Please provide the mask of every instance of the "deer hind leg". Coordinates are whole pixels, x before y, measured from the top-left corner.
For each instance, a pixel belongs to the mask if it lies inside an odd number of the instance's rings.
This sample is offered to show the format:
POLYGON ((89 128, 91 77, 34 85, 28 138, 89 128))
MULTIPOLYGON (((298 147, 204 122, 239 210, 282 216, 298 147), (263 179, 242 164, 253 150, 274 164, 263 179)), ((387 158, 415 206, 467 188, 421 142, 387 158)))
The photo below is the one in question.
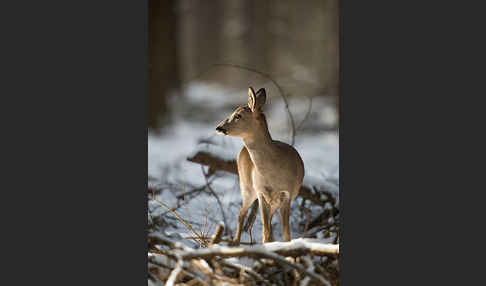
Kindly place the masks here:
POLYGON ((245 189, 245 191, 242 191, 242 206, 239 213, 236 234, 233 243, 233 245, 239 245, 241 237, 241 233, 243 228, 243 223, 249 208, 256 199, 256 195, 254 193, 251 189, 245 189))
POLYGON ((273 237, 271 221, 272 217, 271 206, 270 204, 266 202, 263 196, 258 196, 261 219, 262 223, 262 243, 264 243, 273 241, 273 237))
POLYGON ((286 242, 291 240, 290 229, 289 221, 290 211, 290 200, 288 199, 283 202, 283 203, 279 211, 280 215, 280 220, 282 227, 282 232, 286 242))

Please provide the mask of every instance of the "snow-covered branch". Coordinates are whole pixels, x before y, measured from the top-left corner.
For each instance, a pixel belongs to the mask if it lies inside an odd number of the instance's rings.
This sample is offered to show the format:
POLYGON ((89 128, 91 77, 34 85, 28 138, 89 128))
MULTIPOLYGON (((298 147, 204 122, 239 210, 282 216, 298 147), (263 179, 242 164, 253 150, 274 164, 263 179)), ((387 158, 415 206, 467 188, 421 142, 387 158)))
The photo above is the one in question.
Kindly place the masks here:
MULTIPOLYGON (((339 245, 325 243, 316 239, 295 239, 289 242, 273 242, 260 245, 231 247, 217 244, 218 238, 222 232, 223 224, 219 224, 217 232, 213 235, 213 244, 206 248, 195 249, 158 233, 149 234, 149 246, 156 249, 150 255, 164 255, 175 262, 175 266, 171 271, 166 281, 166 285, 174 285, 180 275, 184 275, 183 266, 186 260, 189 264, 186 265, 193 265, 198 269, 190 272, 206 275, 210 279, 225 279, 232 282, 235 279, 230 277, 244 273, 255 281, 268 285, 273 284, 268 279, 268 272, 266 277, 254 269, 231 260, 235 257, 248 257, 266 264, 266 261, 272 261, 278 265, 291 268, 299 274, 295 277, 305 277, 301 281, 307 284, 310 279, 321 285, 331 285, 321 273, 315 272, 316 269, 322 269, 322 267, 314 267, 312 257, 327 256, 335 256, 339 254, 339 245), (231 269, 236 272, 232 274, 225 274, 222 268, 231 269), (164 246, 169 249, 161 252, 159 248, 154 248, 159 244, 164 246), (305 264, 298 262, 300 257, 305 264)), ((265 271, 265 267, 258 271, 265 271)))
POLYGON ((217 245, 202 249, 181 252, 180 254, 184 259, 205 258, 203 259, 210 258, 217 256, 224 257, 239 257, 243 256, 260 257, 270 253, 274 253, 279 255, 295 257, 310 254, 319 256, 332 255, 337 255, 339 252, 339 245, 323 243, 316 239, 304 239, 300 238, 287 242, 272 242, 261 245, 232 247, 217 245))
POLYGON ((256 258, 264 258, 271 259, 280 264, 294 268, 325 285, 329 285, 325 279, 311 271, 309 271, 299 264, 287 261, 284 256, 298 256, 310 253, 323 255, 338 254, 339 249, 339 245, 331 245, 314 242, 308 242, 302 239, 298 239, 290 242, 275 242, 262 245, 252 246, 232 247, 216 245, 208 248, 189 251, 178 251, 176 254, 185 260, 194 259, 211 259, 217 257, 240 257, 244 256, 256 258))

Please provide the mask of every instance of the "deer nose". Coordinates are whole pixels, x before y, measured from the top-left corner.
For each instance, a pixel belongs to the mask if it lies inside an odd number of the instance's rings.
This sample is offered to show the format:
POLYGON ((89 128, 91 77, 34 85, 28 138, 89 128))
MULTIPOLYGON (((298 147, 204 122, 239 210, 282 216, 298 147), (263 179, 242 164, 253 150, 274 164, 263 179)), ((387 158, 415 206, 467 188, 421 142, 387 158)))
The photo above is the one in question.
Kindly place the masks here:
POLYGON ((216 126, 216 131, 218 131, 224 134, 226 134, 226 130, 223 128, 219 126, 217 128, 216 126))

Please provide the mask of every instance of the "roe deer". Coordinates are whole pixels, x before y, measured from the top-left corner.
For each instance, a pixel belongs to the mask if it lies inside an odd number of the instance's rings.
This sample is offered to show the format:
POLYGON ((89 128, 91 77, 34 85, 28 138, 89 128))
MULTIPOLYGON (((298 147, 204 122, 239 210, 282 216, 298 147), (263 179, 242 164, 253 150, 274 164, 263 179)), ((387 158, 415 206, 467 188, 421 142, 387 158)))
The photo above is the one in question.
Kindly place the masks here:
POLYGON ((297 151, 291 146, 280 141, 272 140, 262 108, 266 100, 266 93, 264 88, 259 89, 257 93, 250 87, 248 93, 248 106, 239 107, 216 127, 217 132, 224 135, 242 138, 244 145, 237 158, 237 163, 242 199, 242 206, 239 213, 236 235, 233 244, 239 245, 244 219, 249 208, 256 199, 258 200, 263 228, 262 233, 262 243, 273 241, 271 219, 276 210, 280 209, 280 222, 282 226, 282 232, 286 241, 291 241, 289 224, 290 206, 291 201, 297 196, 304 176, 304 167, 303 162, 297 151))

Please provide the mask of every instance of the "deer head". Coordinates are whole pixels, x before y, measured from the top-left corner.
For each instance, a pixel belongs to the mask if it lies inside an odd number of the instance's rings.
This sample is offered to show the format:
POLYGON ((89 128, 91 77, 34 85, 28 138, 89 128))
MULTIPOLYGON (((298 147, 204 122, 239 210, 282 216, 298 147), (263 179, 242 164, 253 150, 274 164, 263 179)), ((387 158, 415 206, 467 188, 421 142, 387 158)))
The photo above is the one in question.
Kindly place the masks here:
POLYGON ((265 118, 262 112, 262 108, 266 100, 266 93, 264 88, 259 89, 256 95, 252 87, 249 87, 248 94, 248 106, 241 106, 235 109, 231 115, 224 120, 216 127, 216 131, 221 134, 234 137, 245 138, 252 136, 261 132, 268 132, 265 118))

